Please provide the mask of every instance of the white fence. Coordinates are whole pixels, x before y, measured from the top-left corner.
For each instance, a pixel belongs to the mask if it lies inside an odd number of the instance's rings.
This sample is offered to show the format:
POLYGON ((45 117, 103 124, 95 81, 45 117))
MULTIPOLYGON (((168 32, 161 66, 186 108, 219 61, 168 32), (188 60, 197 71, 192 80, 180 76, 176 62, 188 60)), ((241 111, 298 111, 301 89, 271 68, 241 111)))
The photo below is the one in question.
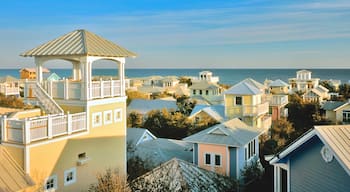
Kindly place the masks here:
POLYGON ((87 130, 86 123, 86 112, 80 113, 63 115, 49 116, 44 116, 37 118, 20 120, 12 119, 8 119, 4 116, 1 120, 2 128, 2 141, 21 143, 28 144, 35 141, 46 139, 50 139, 55 137, 74 134, 76 132, 85 131, 87 130))

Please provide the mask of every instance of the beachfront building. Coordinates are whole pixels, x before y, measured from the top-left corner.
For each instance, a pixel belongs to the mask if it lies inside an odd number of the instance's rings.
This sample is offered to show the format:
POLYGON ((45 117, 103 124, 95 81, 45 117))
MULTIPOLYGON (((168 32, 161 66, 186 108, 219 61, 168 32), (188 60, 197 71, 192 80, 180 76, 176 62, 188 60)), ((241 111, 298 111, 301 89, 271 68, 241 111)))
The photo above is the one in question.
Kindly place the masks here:
POLYGON ((217 84, 219 81, 219 77, 217 76, 213 76, 213 73, 209 71, 203 71, 199 72, 199 73, 198 77, 192 77, 191 80, 194 84, 195 83, 202 81, 208 81, 206 82, 217 84))
POLYGON ((326 100, 330 99, 330 97, 329 90, 321 85, 318 85, 318 86, 312 89, 305 92, 302 96, 304 102, 322 103, 323 102, 326 100))
POLYGON ((349 124, 350 122, 350 101, 327 101, 325 102, 324 102, 321 108, 325 111, 325 118, 335 124, 349 124))
POLYGON ((224 94, 225 114, 226 119, 239 118, 249 126, 257 127, 266 130, 270 128, 272 122, 271 117, 269 114, 269 102, 265 100, 265 86, 256 81, 252 79, 246 79, 229 88, 224 94))
POLYGON ((197 104, 193 109, 191 113, 188 118, 195 124, 197 125, 198 123, 203 121, 208 122, 216 122, 220 123, 225 121, 225 106, 223 105, 211 105, 197 104))
POLYGON ((319 84, 319 78, 312 78, 311 76, 312 72, 307 70, 300 70, 296 72, 296 77, 294 78, 289 78, 289 84, 292 92, 300 91, 305 92, 312 89, 317 87, 319 84))
POLYGON ((109 168, 118 170, 122 175, 126 175, 126 125, 125 66, 125 58, 134 57, 135 54, 97 35, 85 30, 76 30, 21 54, 25 57, 34 57, 36 68, 36 77, 34 81, 26 80, 24 94, 26 102, 38 104, 42 109, 40 115, 27 114, 24 118, 1 118, 1 145, 12 157, 23 171, 31 177, 37 185, 43 185, 44 191, 78 191, 87 190, 89 185, 96 182, 96 174, 104 171, 109 168), (43 65, 52 59, 68 61, 72 63, 72 76, 59 81, 44 81, 43 76, 43 65), (117 80, 94 81, 92 77, 92 66, 99 60, 107 60, 115 63, 118 68, 117 80))
POLYGON ((201 99, 206 101, 211 104, 218 104, 222 103, 223 100, 222 93, 224 90, 222 87, 215 83, 213 83, 206 81, 203 80, 196 83, 193 83, 192 86, 189 87, 191 96, 191 98, 197 99, 201 99))
POLYGON ((274 192, 292 192, 310 191, 317 192, 340 191, 348 191, 350 187, 350 125, 332 125, 330 126, 315 126, 315 128, 305 134, 275 156, 270 160, 270 164, 274 166, 274 192))
POLYGON ((237 118, 235 118, 220 124, 215 125, 183 139, 185 141, 193 143, 193 162, 200 167, 210 171, 213 171, 222 175, 228 176, 239 181, 241 178, 241 172, 245 166, 250 164, 251 162, 259 160, 259 140, 258 138, 264 131, 260 129, 249 126, 237 118))
MULTIPOLYGON (((37 76, 36 68, 23 68, 19 71, 20 73, 20 79, 24 79, 35 80, 37 76)), ((50 73, 50 71, 46 68, 42 67, 42 75, 50 73)))
POLYGON ((271 115, 273 121, 278 120, 282 117, 286 117, 288 114, 288 109, 285 107, 288 103, 288 101, 289 85, 283 81, 279 79, 270 82, 267 86, 268 86, 269 94, 265 94, 265 98, 269 103, 269 112, 271 115))
POLYGON ((5 96, 12 96, 10 95, 17 96, 17 98, 20 94, 19 80, 11 76, 7 76, 3 77, 0 77, 0 94, 3 94, 5 96))

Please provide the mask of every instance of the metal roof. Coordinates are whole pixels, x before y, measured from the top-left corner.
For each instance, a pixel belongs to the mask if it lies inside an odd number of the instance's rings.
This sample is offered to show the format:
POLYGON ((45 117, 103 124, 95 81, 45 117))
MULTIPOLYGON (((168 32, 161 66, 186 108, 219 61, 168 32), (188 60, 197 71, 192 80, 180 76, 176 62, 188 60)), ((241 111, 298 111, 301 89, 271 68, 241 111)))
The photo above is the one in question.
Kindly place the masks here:
POLYGON ((216 84, 205 81, 201 81, 197 83, 193 83, 192 86, 188 87, 193 90, 194 89, 200 89, 204 90, 215 89, 220 88, 220 86, 216 84))
POLYGON ((327 101, 323 103, 322 109, 330 111, 332 111, 347 103, 348 102, 338 101, 327 101))
POLYGON ((194 143, 205 143, 210 144, 223 145, 235 147, 242 147, 264 132, 264 130, 257 129, 249 126, 237 118, 235 118, 220 124, 216 125, 185 138, 183 140, 194 143), (222 132, 222 134, 219 133, 222 132))
POLYGON ((116 44, 97 35, 86 30, 80 29, 69 33, 48 42, 21 54, 21 56, 27 57, 28 56, 66 56, 79 55, 109 57, 135 57, 136 54, 116 44))
POLYGON ((316 133, 324 143, 328 145, 334 153, 337 159, 347 172, 350 176, 350 125, 338 125, 334 126, 315 126, 316 133))
POLYGON ((278 79, 274 81, 269 84, 270 87, 281 87, 290 86, 288 84, 283 81, 279 79, 278 79))
POLYGON ((161 191, 186 192, 193 191, 191 192, 204 191, 220 192, 223 191, 231 191, 235 185, 233 180, 228 177, 223 176, 211 171, 206 170, 199 167, 191 163, 181 160, 175 158, 167 162, 139 177, 132 181, 130 185, 133 191, 161 191))
POLYGON ((244 95, 257 95, 262 93, 263 92, 256 87, 247 82, 243 81, 241 81, 241 82, 233 86, 223 93, 226 94, 244 95))

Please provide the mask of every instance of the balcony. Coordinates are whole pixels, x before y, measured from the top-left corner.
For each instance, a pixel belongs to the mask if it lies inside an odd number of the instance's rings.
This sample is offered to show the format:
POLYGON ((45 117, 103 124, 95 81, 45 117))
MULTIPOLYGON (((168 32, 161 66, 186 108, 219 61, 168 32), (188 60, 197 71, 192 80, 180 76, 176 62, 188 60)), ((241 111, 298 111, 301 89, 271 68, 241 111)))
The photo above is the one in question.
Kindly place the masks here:
POLYGON ((15 85, 12 86, 5 83, 6 84, 0 84, 0 93, 1 93, 6 96, 9 95, 18 95, 20 94, 20 90, 18 85, 19 84, 15 85))
POLYGON ((86 131, 87 131, 86 120, 86 112, 70 114, 63 115, 47 116, 42 116, 34 118, 18 120, 19 119, 8 119, 5 117, 1 118, 2 142, 16 143, 21 144, 29 144, 34 142, 52 139, 54 138, 72 135, 86 131))
POLYGON ((270 129, 272 124, 272 117, 270 115, 266 115, 262 117, 261 122, 260 128, 265 129, 270 129))
MULTIPOLYGON (((85 85, 80 81, 76 81, 65 79, 66 80, 54 81, 44 81, 41 85, 44 90, 54 99, 75 100, 79 100, 85 97, 84 96, 83 89, 85 85)), ((88 83, 88 89, 87 98, 88 100, 93 99, 112 97, 123 96, 125 94, 121 85, 121 80, 102 80, 97 81, 91 81, 91 83, 88 83)), ((35 87, 35 81, 26 81, 25 85, 24 96, 27 98, 33 97, 33 90, 35 87)), ((130 88, 130 83, 129 79, 125 79, 125 89, 130 88)))
POLYGON ((260 115, 268 113, 269 107, 269 103, 267 102, 264 103, 255 105, 250 105, 232 106, 227 108, 226 111, 229 117, 230 116, 236 117, 239 116, 260 116, 260 115))
POLYGON ((287 104, 288 104, 288 95, 266 95, 265 99, 267 100, 265 101, 268 101, 270 106, 283 106, 287 104))

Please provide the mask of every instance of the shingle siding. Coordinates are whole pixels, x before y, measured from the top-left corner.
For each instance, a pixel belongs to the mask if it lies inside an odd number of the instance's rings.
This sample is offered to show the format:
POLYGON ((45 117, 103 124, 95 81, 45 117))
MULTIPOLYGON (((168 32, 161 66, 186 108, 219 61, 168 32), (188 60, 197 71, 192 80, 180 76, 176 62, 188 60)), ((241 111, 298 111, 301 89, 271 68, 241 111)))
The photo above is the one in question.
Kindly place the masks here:
POLYGON ((335 158, 329 163, 326 163, 323 159, 320 153, 321 149, 324 145, 319 138, 315 136, 307 142, 301 147, 303 151, 299 151, 294 152, 290 159, 290 173, 291 191, 296 192, 313 191, 317 192, 342 191, 349 191, 350 187, 350 177, 341 166, 335 158))

